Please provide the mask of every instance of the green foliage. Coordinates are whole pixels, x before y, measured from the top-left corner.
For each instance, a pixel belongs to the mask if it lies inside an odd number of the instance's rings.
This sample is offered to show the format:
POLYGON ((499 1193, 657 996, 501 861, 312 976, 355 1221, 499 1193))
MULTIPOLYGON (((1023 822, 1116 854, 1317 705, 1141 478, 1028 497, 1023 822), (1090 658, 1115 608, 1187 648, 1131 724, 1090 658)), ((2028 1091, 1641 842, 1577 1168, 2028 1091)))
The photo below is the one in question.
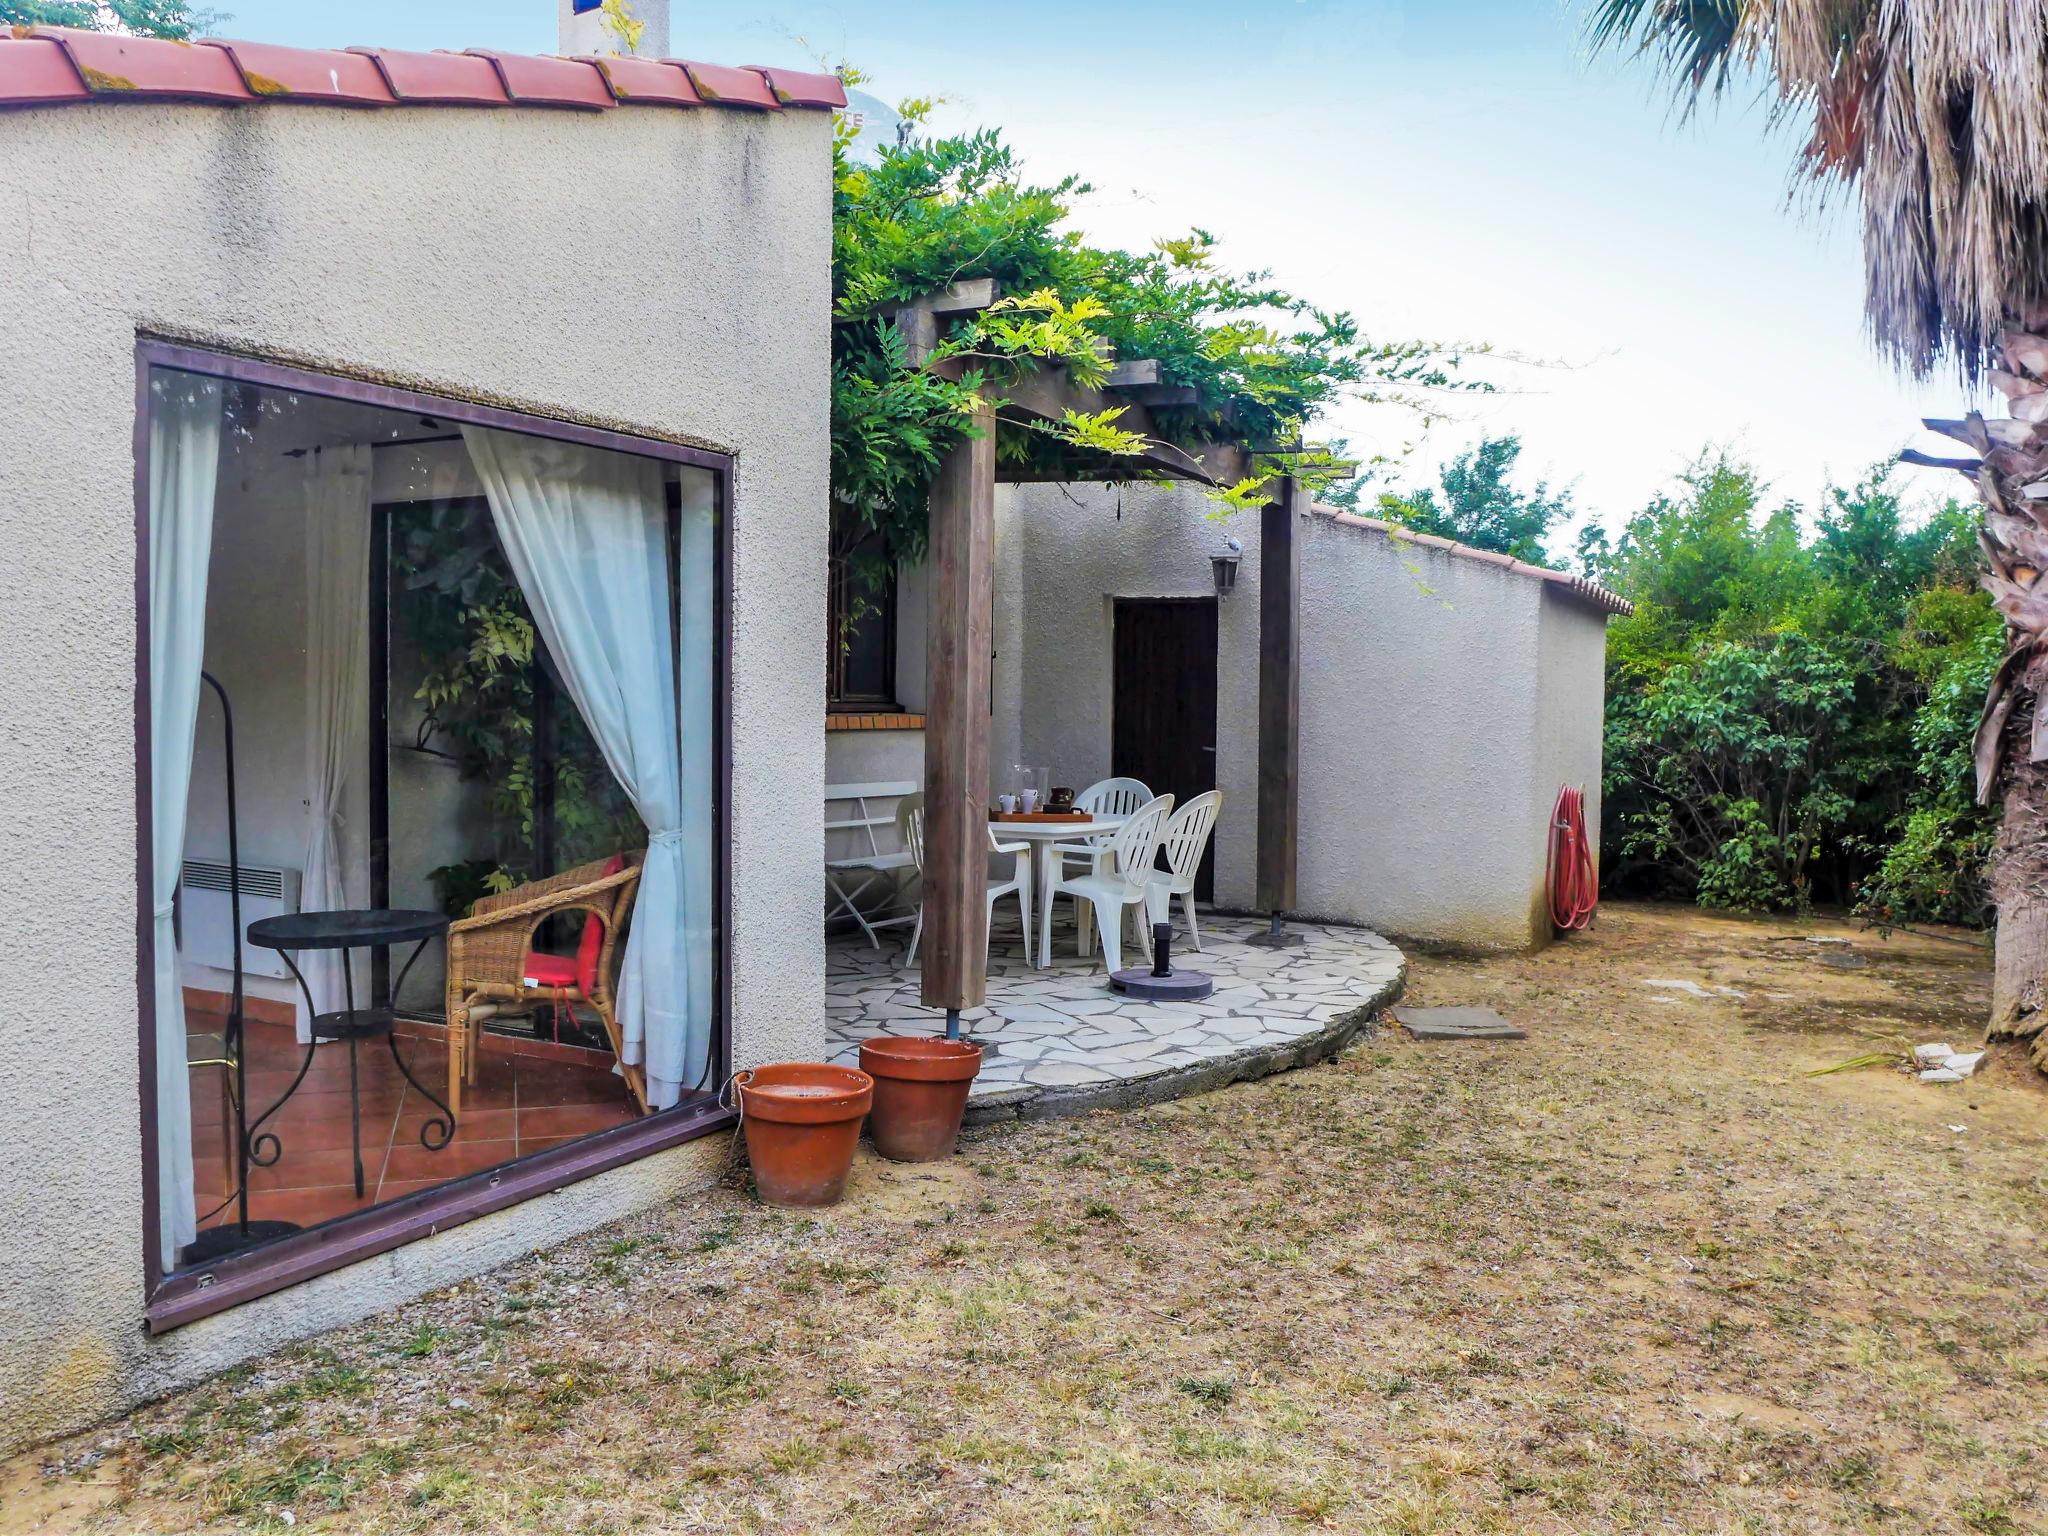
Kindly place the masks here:
POLYGON ((1993 908, 1986 870, 1997 823, 1996 811, 1977 806, 1971 747, 1982 703, 2005 648, 2005 628, 1995 615, 1978 614, 1972 631, 1961 634, 1933 681, 1911 727, 1921 794, 1862 894, 1862 910, 1883 922, 1939 920, 1978 924, 1990 921, 1993 908))
POLYGON ((1529 492, 1518 491, 1509 482, 1523 447, 1519 437, 1485 438, 1475 448, 1456 457, 1440 471, 1440 491, 1424 488, 1407 494, 1383 494, 1378 503, 1379 516, 1420 531, 1507 555, 1531 564, 1551 564, 1544 544, 1551 527, 1571 522, 1573 514, 1568 492, 1553 492, 1541 481, 1529 492))
POLYGON ((617 46, 616 51, 625 55, 635 55, 639 53, 646 23, 634 16, 629 0, 603 0, 601 8, 601 20, 604 30, 612 36, 617 46))
POLYGON ((1807 863, 1823 840, 1840 832, 1851 810, 1858 752, 1842 752, 1854 730, 1855 675, 1845 656, 1796 632, 1759 642, 1719 641, 1670 668, 1653 688, 1611 701, 1609 748, 1635 777, 1638 807, 1623 825, 1618 854, 1646 854, 1659 865, 1691 871, 1702 905, 1770 909, 1805 906, 1808 899, 1807 863))
POLYGON ((230 18, 226 13, 194 7, 185 0, 0 0, 0 26, 48 25, 176 39, 187 39, 213 29, 230 18))
MULTIPOLYGON (((464 779, 482 785, 483 803, 497 829, 496 846, 484 854, 431 872, 446 910, 459 916, 479 897, 554 871, 538 869, 536 840, 543 787, 540 777, 547 746, 537 730, 536 692, 545 662, 530 611, 497 545, 489 520, 471 504, 451 502, 406 509, 393 519, 394 628, 419 655, 422 671, 414 699, 424 707, 413 745, 417 750, 442 752, 455 760, 464 779)), ((565 692, 554 714, 551 797, 555 868, 565 867, 637 842, 645 832, 565 692)))
MULTIPOLYGON (((1074 177, 1036 184, 1024 179, 1009 148, 992 129, 942 138, 920 131, 933 100, 901 103, 910 131, 872 165, 851 158, 852 131, 842 124, 835 147, 832 487, 835 500, 865 528, 881 531, 891 557, 916 560, 924 555, 929 484, 944 454, 971 434, 978 398, 994 399, 1038 368, 1059 365, 1079 384, 1098 384, 1113 358, 1158 359, 1161 382, 1193 390, 1194 403, 1152 409, 1161 439, 1181 447, 1212 437, 1290 448, 1319 411, 1343 397, 1401 405, 1428 416, 1435 393, 1485 387, 1459 375, 1462 353, 1425 342, 1370 342, 1349 314, 1325 311, 1273 285, 1265 273, 1232 274, 1216 267, 1213 237, 1199 230, 1137 254, 1088 246, 1068 224, 1073 204, 1090 189, 1074 177), (894 305, 975 279, 993 279, 1003 297, 993 308, 954 322, 938 340, 932 367, 914 367, 891 316, 894 305)), ((1032 428, 999 423, 996 452, 1003 463, 1096 478, 1134 478, 1133 454, 1153 445, 1121 423, 1114 408, 1032 428)), ((1270 474, 1299 467, 1314 489, 1313 466, 1330 458, 1304 443, 1304 452, 1274 459, 1234 493, 1248 503, 1270 474)))
POLYGON ((1754 473, 1722 456, 1706 456, 1684 476, 1680 493, 1653 501, 1613 538, 1590 528, 1578 540, 1583 569, 1632 599, 1637 610, 1609 627, 1604 854, 1608 884, 1741 909, 1799 909, 1814 901, 1853 902, 1878 919, 1980 921, 1985 911, 1982 866, 1993 824, 1971 799, 1970 743, 1985 684, 2001 652, 2002 626, 1974 586, 1973 513, 1953 502, 1916 521, 1908 517, 1884 467, 1854 487, 1833 489, 1817 518, 1788 503, 1769 508, 1754 473))

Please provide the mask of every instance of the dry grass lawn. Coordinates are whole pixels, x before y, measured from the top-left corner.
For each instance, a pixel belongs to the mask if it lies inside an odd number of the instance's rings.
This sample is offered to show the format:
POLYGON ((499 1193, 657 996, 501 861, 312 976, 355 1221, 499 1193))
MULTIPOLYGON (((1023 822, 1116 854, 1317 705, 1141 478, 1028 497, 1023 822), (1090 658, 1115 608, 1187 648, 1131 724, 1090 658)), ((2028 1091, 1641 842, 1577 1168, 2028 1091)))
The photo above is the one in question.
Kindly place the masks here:
POLYGON ((939 1172, 864 1164, 854 1198, 815 1220, 764 1209, 735 1186, 607 1231, 253 1367, 15 1465, 0 1483, 0 1530, 668 1532, 1597 1532, 2020 1531, 2048 1529, 2048 1093, 2012 1067, 1942 1089, 1885 1070, 1803 1077, 1889 1037, 1973 1039, 1989 984, 1982 954, 1950 941, 1614 906, 1594 932, 1530 958, 1415 958, 1410 1001, 1493 1004, 1530 1026, 1528 1042, 1426 1046, 1381 1033, 1333 1064, 1150 1110, 988 1132, 939 1172), (1668 1000, 1645 976, 1734 986, 1745 1000, 1668 1000), (1850 935, 1867 967, 1833 968, 1801 934, 1850 935))

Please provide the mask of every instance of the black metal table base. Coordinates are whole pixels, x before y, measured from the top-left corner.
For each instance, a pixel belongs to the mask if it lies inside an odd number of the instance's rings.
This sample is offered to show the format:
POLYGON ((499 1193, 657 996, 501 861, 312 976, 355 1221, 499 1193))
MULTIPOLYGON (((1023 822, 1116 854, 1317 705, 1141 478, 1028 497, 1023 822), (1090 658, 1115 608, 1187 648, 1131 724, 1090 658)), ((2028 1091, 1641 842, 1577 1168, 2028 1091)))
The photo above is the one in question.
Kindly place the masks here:
MULTIPOLYGON (((276 949, 298 983, 312 1017, 310 1035, 300 1067, 284 1093, 246 1128, 245 1137, 247 1162, 259 1167, 273 1166, 283 1154, 283 1145, 276 1131, 259 1131, 299 1090, 322 1044, 346 1044, 349 1054, 352 1162, 356 1197, 366 1194, 361 1138, 361 1102, 358 1041, 382 1036, 404 1081, 440 1112, 422 1122, 418 1139, 428 1151, 442 1151, 452 1140, 456 1126, 451 1108, 412 1074, 397 1046, 393 1008, 355 1006, 353 969, 349 963, 349 948, 376 946, 381 937, 371 924, 356 922, 346 934, 357 943, 307 942, 283 920, 274 919, 251 926, 251 941, 276 949), (345 1005, 341 1010, 317 1013, 308 982, 291 954, 294 938, 308 946, 341 950, 345 1005)), ((395 998, 428 941, 432 934, 421 936, 392 989, 395 998)), ((301 914, 298 928, 309 928, 317 918, 368 919, 377 914, 301 914)), ((417 936, 416 922, 399 940, 417 936)))

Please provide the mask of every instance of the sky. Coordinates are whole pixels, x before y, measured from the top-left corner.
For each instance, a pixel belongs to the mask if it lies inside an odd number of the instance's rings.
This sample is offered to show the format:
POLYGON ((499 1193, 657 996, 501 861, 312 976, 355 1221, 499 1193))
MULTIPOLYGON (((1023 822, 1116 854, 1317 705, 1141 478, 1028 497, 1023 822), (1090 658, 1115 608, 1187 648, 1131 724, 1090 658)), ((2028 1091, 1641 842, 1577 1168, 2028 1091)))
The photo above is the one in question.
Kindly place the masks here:
MULTIPOLYGON (((1322 306, 1353 311, 1369 337, 1489 344, 1496 354, 1474 365, 1499 392, 1444 402, 1455 415, 1422 436, 1407 418, 1349 404, 1317 429, 1349 436, 1354 452, 1406 455, 1392 482, 1426 485, 1442 460, 1487 434, 1522 437, 1521 480, 1568 487, 1583 516, 1616 528, 1708 449, 1724 449, 1755 464, 1776 498, 1818 506, 1830 483, 1848 483, 1913 441, 1921 415, 1959 415, 1969 402, 1955 380, 1905 381, 1877 356, 1863 329, 1861 259, 1853 204, 1817 210, 1789 196, 1793 144, 1752 92, 1683 120, 1646 61, 1589 56, 1580 33, 1586 0, 1052 0, 1001 9, 923 0, 775 0, 739 7, 676 0, 671 53, 720 63, 856 64, 881 98, 942 95, 939 128, 1001 127, 1035 179, 1078 173, 1096 188, 1077 213, 1090 239, 1135 249, 1199 225, 1218 237, 1221 262, 1259 270, 1322 306)), ((225 0, 220 34, 293 44, 555 51, 555 0, 225 0)), ((1947 472, 1903 470, 1901 481, 1916 498, 1952 494, 1962 483, 1947 472)))

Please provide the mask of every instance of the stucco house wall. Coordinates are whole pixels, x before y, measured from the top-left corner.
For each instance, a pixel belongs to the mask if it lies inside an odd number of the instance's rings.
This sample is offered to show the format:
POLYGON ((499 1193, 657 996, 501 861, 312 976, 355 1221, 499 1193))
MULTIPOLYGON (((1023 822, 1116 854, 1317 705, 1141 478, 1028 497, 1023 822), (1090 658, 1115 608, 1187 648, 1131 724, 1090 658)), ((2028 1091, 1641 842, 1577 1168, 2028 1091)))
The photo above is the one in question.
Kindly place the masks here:
MULTIPOLYGON (((1590 754, 1590 773, 1598 778, 1598 724, 1580 743, 1554 732, 1558 761, 1538 761, 1541 642, 1547 585, 1502 566, 1476 561, 1313 514, 1302 525, 1301 839, 1296 907, 1304 915, 1358 923, 1405 936, 1486 947, 1523 948, 1548 938, 1539 919, 1546 851, 1543 829, 1556 783, 1549 775, 1574 748, 1590 754)), ((1594 636, 1592 675, 1559 675, 1550 685, 1555 694, 1599 693, 1605 619, 1589 614, 1572 617, 1594 636)))
MULTIPOLYGON (((1302 518, 1301 832, 1296 913, 1419 938, 1490 947, 1523 948, 1548 939, 1544 886, 1549 810, 1560 783, 1586 783, 1597 837, 1606 612, 1577 590, 1497 558, 1391 536, 1376 524, 1317 511, 1302 518)), ((1215 504, 1195 486, 1016 485, 998 488, 999 529, 1006 520, 1021 559, 1013 644, 1005 645, 1005 597, 997 592, 998 653, 1016 657, 1020 760, 1046 763, 1078 786, 1110 773, 1114 599, 1213 595, 1212 557, 1233 534, 1245 544, 1235 591, 1219 602, 1217 783, 1226 801, 1216 832, 1216 904, 1250 910, 1255 894, 1260 548, 1255 516, 1213 517, 1215 504)), ((1000 664, 995 719, 1008 710, 1000 664)))
POLYGON ((1214 505, 1200 490, 1170 485, 1023 485, 1000 487, 997 502, 1020 526, 1021 588, 1019 727, 1021 761, 1051 766, 1058 778, 1079 788, 1111 774, 1115 599, 1214 596, 1211 558, 1235 535, 1244 545, 1238 591, 1219 604, 1217 675, 1218 701, 1217 782, 1225 805, 1214 834, 1216 903, 1227 908, 1250 908, 1255 884, 1258 665, 1257 518, 1247 513, 1214 520, 1214 505))
POLYGON ((829 115, 809 112, 253 108, 133 102, 0 111, 0 526, 10 573, 0 612, 0 901, 16 966, 62 984, 16 990, 0 1087, 0 1232, 0 1446, 68 1429, 293 1339, 338 1325, 704 1183, 724 1153, 722 1138, 694 1142, 158 1337, 143 1334, 143 1207, 137 1070, 135 342, 141 332, 734 452, 733 715, 733 1030, 736 1061, 816 1055, 822 1044, 821 832, 812 814, 821 796, 829 326, 829 115))

